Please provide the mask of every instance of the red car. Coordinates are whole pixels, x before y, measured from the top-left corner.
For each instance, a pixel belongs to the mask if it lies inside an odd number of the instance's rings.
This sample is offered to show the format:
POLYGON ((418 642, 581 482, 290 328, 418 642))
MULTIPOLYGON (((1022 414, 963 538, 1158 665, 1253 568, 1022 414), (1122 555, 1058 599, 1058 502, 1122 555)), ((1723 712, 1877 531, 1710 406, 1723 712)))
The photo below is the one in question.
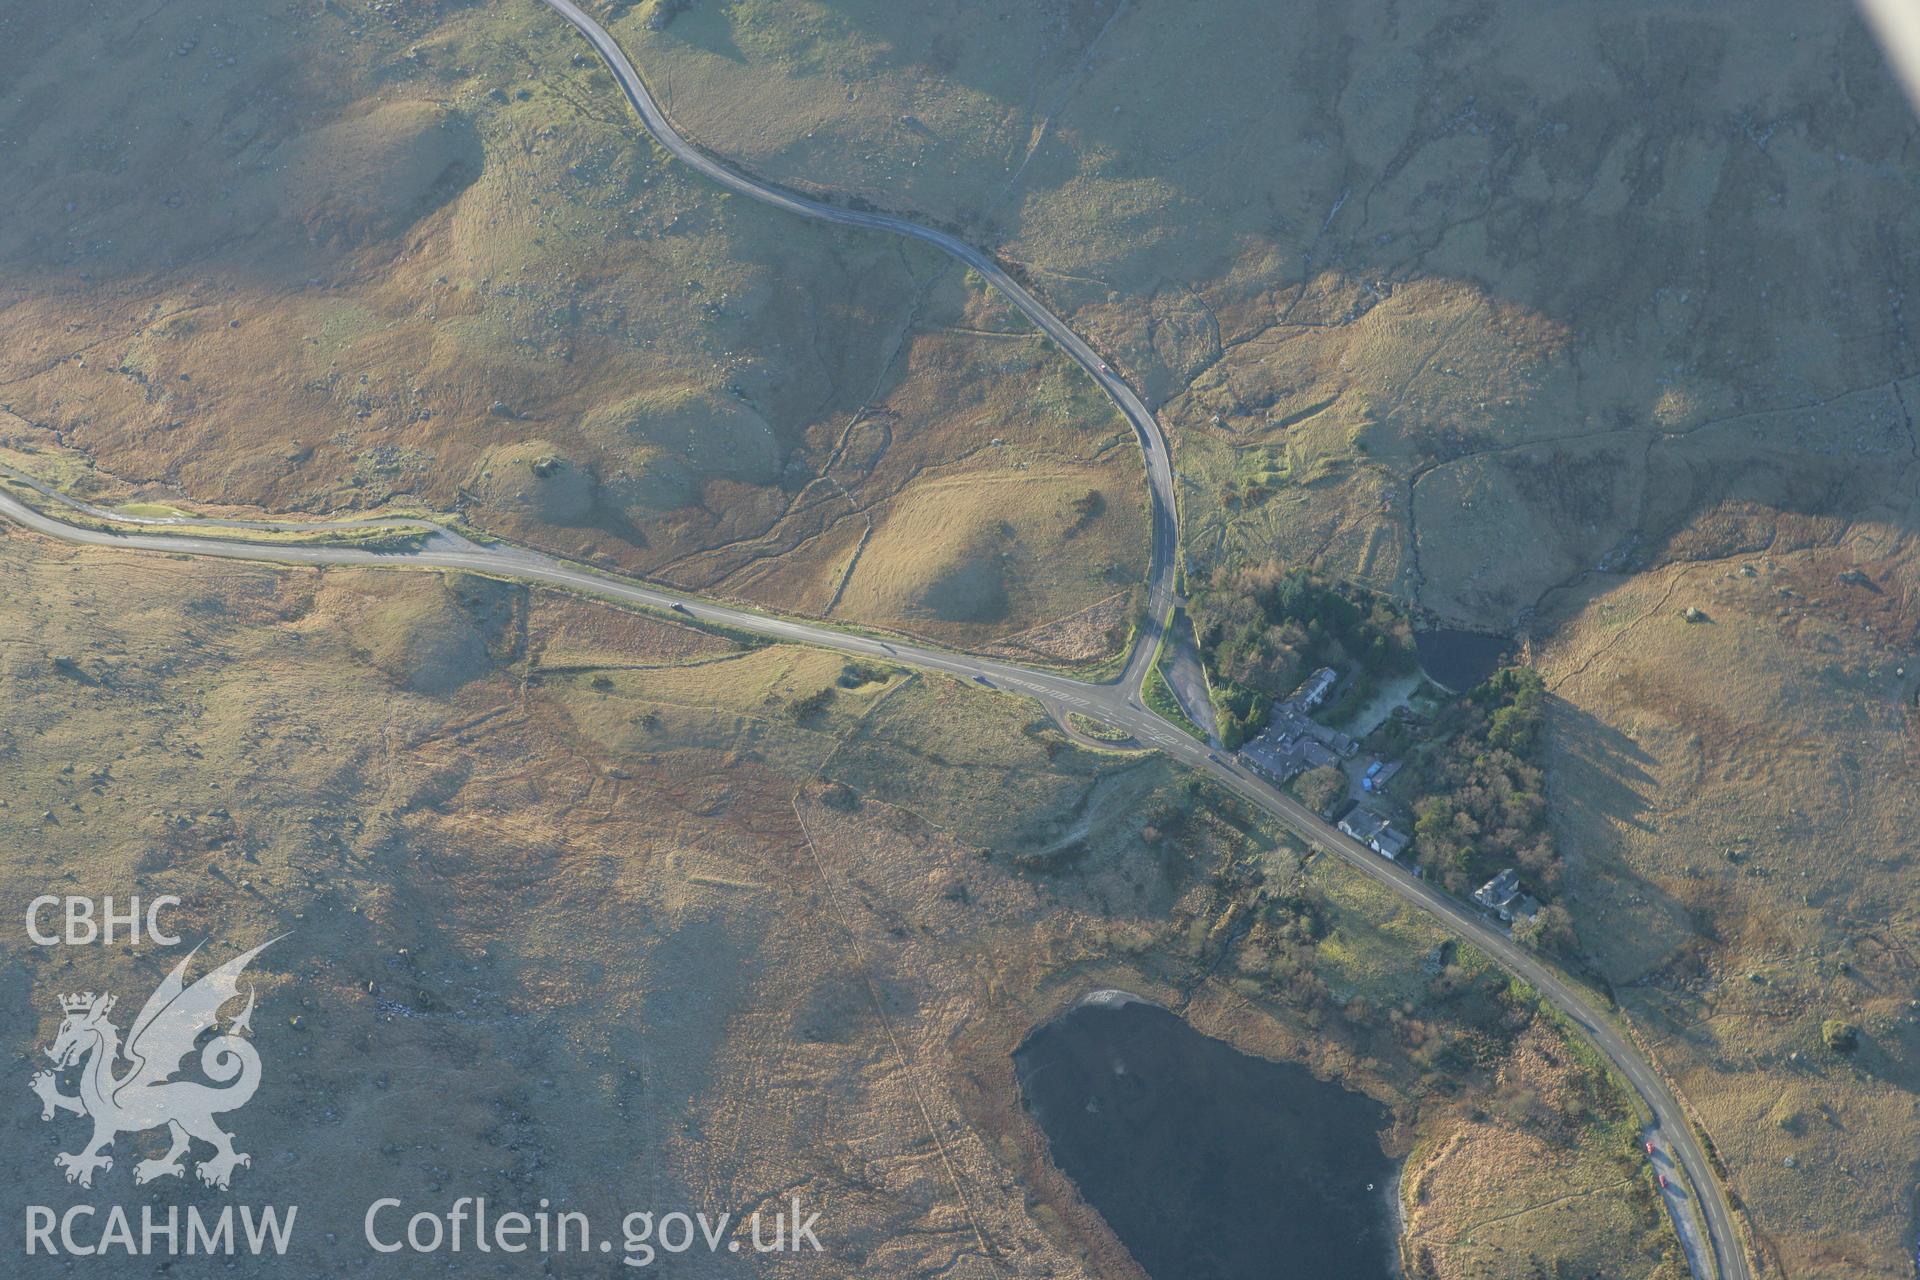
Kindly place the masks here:
POLYGON ((1646 1153, 1650 1156, 1654 1154, 1655 1152, 1654 1144, 1650 1141, 1645 1144, 1646 1153))
POLYGON ((1664 1173, 1657 1174, 1660 1189, 1666 1190, 1669 1186, 1668 1181, 1664 1173))

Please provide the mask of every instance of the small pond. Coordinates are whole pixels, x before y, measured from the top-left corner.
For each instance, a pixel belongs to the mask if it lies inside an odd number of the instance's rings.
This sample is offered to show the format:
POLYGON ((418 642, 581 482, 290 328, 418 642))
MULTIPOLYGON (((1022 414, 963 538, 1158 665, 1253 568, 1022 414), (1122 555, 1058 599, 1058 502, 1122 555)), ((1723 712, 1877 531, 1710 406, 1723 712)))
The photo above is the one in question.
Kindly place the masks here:
POLYGON ((1490 678, 1499 668, 1513 645, 1508 637, 1457 629, 1440 629, 1414 633, 1416 658, 1423 672, 1437 684, 1450 691, 1463 692, 1490 678))
POLYGON ((1397 1274, 1393 1162, 1382 1153, 1379 1138, 1392 1119, 1386 1107, 1361 1094, 1315 1078, 1305 1067, 1254 1057, 1198 1032, 1169 1011, 1122 993, 1101 991, 1034 1031, 1013 1055, 1024 1102, 1047 1138, 1054 1161, 1154 1280, 1388 1280, 1397 1274))

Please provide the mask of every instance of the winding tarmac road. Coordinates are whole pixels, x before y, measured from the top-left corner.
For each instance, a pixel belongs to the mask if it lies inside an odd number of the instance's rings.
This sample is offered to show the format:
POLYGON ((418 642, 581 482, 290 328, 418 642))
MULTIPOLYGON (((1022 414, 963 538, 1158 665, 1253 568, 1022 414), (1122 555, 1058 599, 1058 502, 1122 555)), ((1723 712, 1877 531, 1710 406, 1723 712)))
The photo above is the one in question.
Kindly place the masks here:
POLYGON ((674 127, 621 47, 597 21, 570 0, 541 0, 570 23, 594 46, 652 137, 670 154, 728 190, 810 219, 905 236, 930 244, 974 269, 1087 372, 1131 424, 1143 454, 1152 508, 1147 620, 1120 682, 1129 689, 1138 691, 1150 667, 1173 602, 1178 531, 1174 475, 1163 429, 1144 402, 1086 341, 1028 291, 989 254, 944 231, 898 217, 829 204, 790 192, 744 173, 696 145, 674 127))
MULTIPOLYGON (((905 641, 896 641, 730 606, 578 566, 533 550, 500 543, 481 545, 427 521, 394 522, 399 531, 431 530, 423 546, 386 551, 344 546, 251 543, 181 532, 121 532, 66 523, 0 486, 0 515, 57 540, 89 546, 307 566, 348 566, 463 570, 570 590, 622 603, 663 610, 692 621, 948 674, 995 689, 1034 697, 1058 716, 1072 710, 1123 729, 1140 744, 1157 748, 1273 814, 1313 849, 1339 859, 1430 913, 1533 987, 1572 1020, 1638 1093, 1654 1116, 1650 1132, 1686 1176, 1713 1250, 1713 1267, 1691 1258, 1697 1280, 1749 1280, 1750 1272, 1728 1205, 1677 1099, 1660 1074, 1588 994, 1572 986, 1536 954, 1513 941, 1480 912, 1350 839, 1230 756, 1210 749, 1143 706, 1137 691, 1121 683, 1091 684, 1057 674, 905 641)), ((256 528, 266 522, 177 519, 160 523, 209 529, 256 528)), ((99 513, 42 488, 39 493, 77 510, 99 513)))
MULTIPOLYGON (((897 641, 731 606, 592 570, 533 550, 498 543, 481 545, 427 521, 341 521, 334 528, 384 526, 424 535, 421 544, 404 550, 241 541, 181 532, 125 532, 69 523, 0 485, 0 514, 53 539, 92 546, 298 565, 345 565, 464 570, 564 589, 674 613, 690 620, 930 670, 1037 699, 1058 719, 1071 710, 1123 729, 1142 745, 1160 750, 1272 813, 1313 849, 1341 860, 1432 915, 1526 982, 1575 1023, 1636 1091, 1653 1115, 1650 1133, 1684 1176, 1712 1257, 1688 1253, 1697 1280, 1750 1280, 1751 1271, 1729 1203, 1676 1096, 1654 1066, 1592 996, 1570 984, 1537 954, 1515 943, 1482 913, 1351 840, 1232 758, 1193 739, 1142 705, 1140 691, 1173 604, 1177 527, 1173 475, 1161 427, 1142 401, 1083 340, 985 253, 942 231, 893 217, 820 203, 760 182, 706 153, 676 132, 613 37, 570 0, 543 0, 593 43, 654 138, 673 155, 728 189, 805 217, 913 237, 941 249, 979 272, 1088 372, 1134 426, 1144 458, 1154 510, 1148 616, 1119 679, 1102 685, 904 640, 897 641)), ((40 484, 26 482, 39 498, 86 515, 152 528, 227 530, 316 529, 325 524, 129 517, 79 504, 40 484)))
POLYGON ((1163 428, 1142 400, 1082 338, 983 251, 941 230, 880 213, 842 208, 788 192, 741 171, 700 148, 675 128, 618 42, 572 0, 541 0, 581 32, 605 62, 651 136, 667 151, 727 189, 805 217, 912 237, 933 245, 975 269, 1088 372, 1132 424, 1144 455, 1153 509, 1148 616, 1118 685, 1098 686, 905 645, 894 656, 1031 693, 1058 709, 1061 704, 1107 721, 1217 778, 1279 816, 1310 844, 1340 857, 1440 917, 1542 992, 1580 1026, 1630 1082, 1653 1112, 1656 1129, 1695 1189, 1714 1256, 1711 1273, 1692 1255, 1689 1264, 1701 1280, 1749 1280, 1749 1265, 1727 1201, 1676 1098, 1652 1065, 1607 1020, 1533 953, 1517 945, 1470 908, 1388 861, 1364 850, 1231 759, 1209 750, 1140 705, 1140 691, 1172 609, 1178 536, 1174 478, 1163 428))

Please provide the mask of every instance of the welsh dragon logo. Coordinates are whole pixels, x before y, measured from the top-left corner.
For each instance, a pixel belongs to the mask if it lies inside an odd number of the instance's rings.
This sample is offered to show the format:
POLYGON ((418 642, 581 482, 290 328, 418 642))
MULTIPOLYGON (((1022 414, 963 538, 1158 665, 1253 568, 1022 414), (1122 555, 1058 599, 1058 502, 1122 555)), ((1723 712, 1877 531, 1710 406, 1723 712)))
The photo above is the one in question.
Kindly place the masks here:
POLYGON ((78 1152, 54 1157, 69 1181, 90 1188, 95 1171, 112 1169, 111 1150, 118 1135, 167 1128, 171 1147, 160 1158, 139 1160, 133 1168, 136 1184, 185 1173, 183 1161, 195 1139, 213 1147, 215 1154, 197 1163, 196 1174, 208 1186, 227 1189, 236 1166, 251 1165, 250 1156, 233 1149, 233 1137, 217 1124, 214 1116, 239 1109, 252 1098, 260 1081, 260 1060, 247 1035, 255 1005, 251 988, 244 1010, 219 1031, 218 1011, 238 994, 239 975, 276 938, 228 961, 187 987, 183 976, 197 949, 181 960, 146 1001, 122 1046, 119 1030, 108 1017, 116 1001, 112 995, 88 993, 60 998, 65 1017, 47 1053, 61 1071, 81 1063, 78 1095, 62 1094, 54 1071, 39 1071, 29 1083, 43 1103, 42 1120, 50 1120, 61 1110, 92 1118, 93 1136, 78 1152), (173 1079, 206 1031, 217 1031, 198 1052, 201 1071, 213 1084, 173 1079), (129 1066, 119 1075, 114 1070, 123 1059, 129 1066))

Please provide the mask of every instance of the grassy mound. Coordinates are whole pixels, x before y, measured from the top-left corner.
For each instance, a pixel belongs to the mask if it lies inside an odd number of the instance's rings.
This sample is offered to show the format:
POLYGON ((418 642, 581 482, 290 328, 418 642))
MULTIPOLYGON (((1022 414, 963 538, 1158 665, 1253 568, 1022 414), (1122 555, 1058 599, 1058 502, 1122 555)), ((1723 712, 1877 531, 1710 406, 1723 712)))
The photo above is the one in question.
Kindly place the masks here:
POLYGON ((591 474, 579 463, 561 454, 556 446, 545 440, 531 440, 493 447, 484 454, 467 487, 496 512, 564 526, 588 524, 594 510, 596 484, 591 474))
POLYGON ((610 484, 610 497, 636 520, 696 503, 707 478, 722 478, 760 486, 773 482, 779 475, 784 453, 768 421, 738 398, 682 383, 644 392, 596 406, 580 419, 579 432, 598 455, 626 460, 610 484))
POLYGON ((1040 616, 1044 608, 1083 608, 1112 594, 1116 583, 1133 579, 1129 564, 1090 573, 1082 546, 1135 546, 1139 528, 1118 484, 1096 472, 1076 470, 1044 474, 1025 472, 976 474, 963 480, 931 480, 910 488, 881 513, 840 594, 840 611, 963 641, 1010 620, 1040 616))
POLYGON ((442 594, 408 595, 395 597, 365 620, 363 634, 375 664, 400 686, 418 692, 436 694, 448 692, 490 667, 486 645, 477 628, 442 594))
POLYGON ((303 227, 315 243, 353 245, 392 235, 453 198, 479 175, 483 162, 483 146, 467 117, 427 102, 403 101, 379 105, 365 115, 332 123, 294 142, 286 173, 281 214, 303 227))
POLYGON ((999 622, 1009 614, 1005 573, 988 545, 980 556, 958 555, 918 591, 917 607, 940 621, 968 623, 999 622))
POLYGON ((978 625, 995 623, 1009 615, 1009 600, 1006 561, 1020 543, 1019 529, 1003 518, 993 493, 944 486, 906 496, 881 521, 845 593, 844 602, 857 615, 978 625))
POLYGON ((512 614, 512 590, 505 585, 469 576, 343 574, 324 596, 321 609, 329 628, 338 626, 351 644, 400 689, 439 696, 492 672, 512 614))

